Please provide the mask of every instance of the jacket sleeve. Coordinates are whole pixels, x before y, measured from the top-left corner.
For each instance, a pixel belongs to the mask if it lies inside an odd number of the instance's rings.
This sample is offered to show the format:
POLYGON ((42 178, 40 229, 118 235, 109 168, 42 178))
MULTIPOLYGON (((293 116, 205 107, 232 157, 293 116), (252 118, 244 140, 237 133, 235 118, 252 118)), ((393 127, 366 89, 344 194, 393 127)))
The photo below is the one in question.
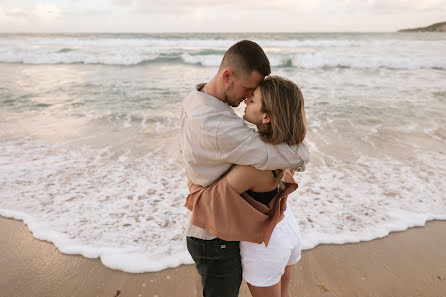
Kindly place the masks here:
POLYGON ((305 165, 309 160, 309 154, 308 150, 304 144, 294 145, 290 146, 286 144, 273 145, 263 142, 258 132, 253 129, 249 128, 241 118, 237 119, 232 118, 223 122, 218 128, 216 138, 217 149, 219 159, 225 162, 242 165, 250 165, 261 170, 268 170, 292 168, 299 172, 304 171, 305 165))

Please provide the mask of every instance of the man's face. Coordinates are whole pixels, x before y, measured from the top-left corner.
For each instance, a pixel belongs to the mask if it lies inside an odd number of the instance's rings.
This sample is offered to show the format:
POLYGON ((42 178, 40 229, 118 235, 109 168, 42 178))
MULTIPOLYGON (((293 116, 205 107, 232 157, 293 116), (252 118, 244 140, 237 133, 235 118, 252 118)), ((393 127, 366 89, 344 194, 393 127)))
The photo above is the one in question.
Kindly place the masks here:
POLYGON ((232 74, 228 84, 228 85, 224 93, 225 102, 234 107, 239 106, 244 99, 252 96, 254 91, 261 81, 263 81, 264 77, 261 73, 256 70, 254 70, 249 76, 239 75, 239 77, 236 77, 232 74))

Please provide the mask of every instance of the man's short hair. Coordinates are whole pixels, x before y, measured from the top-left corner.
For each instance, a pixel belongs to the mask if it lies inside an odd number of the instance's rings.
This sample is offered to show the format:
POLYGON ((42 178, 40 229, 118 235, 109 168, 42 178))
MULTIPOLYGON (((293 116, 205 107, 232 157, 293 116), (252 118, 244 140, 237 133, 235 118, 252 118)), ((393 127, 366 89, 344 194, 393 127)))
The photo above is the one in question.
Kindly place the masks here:
POLYGON ((270 65, 269 61, 265 53, 261 47, 256 43, 252 41, 247 40, 243 40, 236 43, 229 48, 225 54, 220 65, 219 71, 228 66, 233 67, 237 75, 239 72, 244 75, 250 75, 252 71, 256 70, 264 76, 268 76, 271 72, 270 65))

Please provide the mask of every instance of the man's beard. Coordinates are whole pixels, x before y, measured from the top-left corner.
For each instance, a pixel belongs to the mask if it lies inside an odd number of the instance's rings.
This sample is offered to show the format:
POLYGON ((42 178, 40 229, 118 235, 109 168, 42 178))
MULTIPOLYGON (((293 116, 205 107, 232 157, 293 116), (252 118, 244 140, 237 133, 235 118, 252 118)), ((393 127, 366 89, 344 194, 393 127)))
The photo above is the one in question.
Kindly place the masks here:
POLYGON ((224 102, 228 104, 233 107, 235 107, 239 106, 240 102, 239 104, 240 99, 232 100, 231 101, 231 97, 226 94, 231 91, 233 89, 234 85, 234 83, 232 83, 225 92, 224 95, 224 102))
POLYGON ((233 107, 235 107, 239 106, 240 103, 238 103, 240 101, 238 100, 237 99, 237 103, 232 102, 231 100, 230 102, 230 98, 225 94, 224 99, 226 103, 233 107))

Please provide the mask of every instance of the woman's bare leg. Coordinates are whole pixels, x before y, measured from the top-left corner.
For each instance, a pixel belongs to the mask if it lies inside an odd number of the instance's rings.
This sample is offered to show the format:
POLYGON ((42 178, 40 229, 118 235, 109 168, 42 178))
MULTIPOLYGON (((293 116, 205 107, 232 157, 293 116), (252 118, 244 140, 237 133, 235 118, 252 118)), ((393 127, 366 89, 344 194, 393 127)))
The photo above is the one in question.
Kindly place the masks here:
POLYGON ((248 283, 248 287, 253 297, 281 297, 281 282, 279 281, 278 283, 272 286, 268 287, 259 287, 253 286, 248 283))
POLYGON ((286 266, 284 274, 282 276, 280 281, 276 284, 272 286, 268 287, 258 287, 247 284, 252 296, 255 297, 291 297, 290 290, 290 286, 292 274, 292 265, 286 266))
POLYGON ((289 265, 287 267, 286 265, 285 271, 281 278, 280 285, 281 283, 281 297, 291 297, 290 290, 290 286, 292 274, 292 267, 293 266, 289 265))

